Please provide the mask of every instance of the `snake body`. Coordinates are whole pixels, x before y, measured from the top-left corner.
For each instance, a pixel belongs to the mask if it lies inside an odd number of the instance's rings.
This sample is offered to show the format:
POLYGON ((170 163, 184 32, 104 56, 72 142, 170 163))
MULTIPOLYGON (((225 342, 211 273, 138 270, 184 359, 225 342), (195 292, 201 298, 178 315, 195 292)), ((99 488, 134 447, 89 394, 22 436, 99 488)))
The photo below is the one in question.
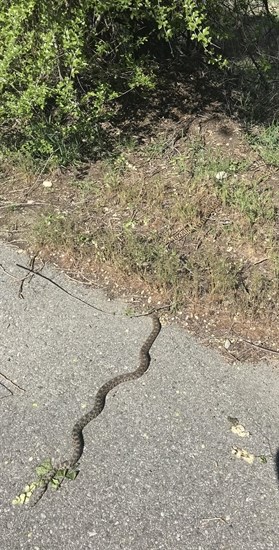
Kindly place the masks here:
POLYGON ((122 383, 134 380, 141 377, 148 369, 151 360, 149 352, 161 329, 161 324, 157 314, 152 314, 153 327, 150 334, 140 349, 139 359, 140 359, 138 368, 131 372, 118 375, 104 383, 97 392, 94 403, 93 408, 79 419, 74 425, 72 431, 72 441, 73 451, 69 460, 63 462, 57 467, 50 471, 46 475, 41 481, 41 485, 39 493, 33 504, 34 505, 41 499, 48 486, 49 482, 53 479, 59 470, 68 469, 73 469, 79 461, 83 453, 84 445, 83 430, 90 422, 100 415, 105 406, 106 398, 109 392, 114 388, 122 383))

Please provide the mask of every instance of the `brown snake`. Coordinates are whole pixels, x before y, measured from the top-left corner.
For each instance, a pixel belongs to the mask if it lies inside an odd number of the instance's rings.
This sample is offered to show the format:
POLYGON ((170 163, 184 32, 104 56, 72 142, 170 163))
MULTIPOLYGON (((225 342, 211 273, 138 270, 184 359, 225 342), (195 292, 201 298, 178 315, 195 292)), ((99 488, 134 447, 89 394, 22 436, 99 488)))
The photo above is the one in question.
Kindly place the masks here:
POLYGON ((101 386, 96 395, 93 408, 75 423, 72 430, 72 440, 73 450, 72 455, 68 461, 64 461, 57 467, 48 472, 41 480, 41 484, 40 489, 32 503, 32 507, 40 500, 47 489, 49 483, 55 476, 59 470, 66 470, 73 469, 77 464, 83 454, 84 444, 83 431, 86 426, 101 413, 105 405, 106 397, 110 391, 121 383, 133 380, 142 376, 147 370, 151 360, 149 352, 161 329, 161 324, 158 315, 154 313, 151 315, 153 323, 153 328, 150 334, 140 349, 139 358, 140 360, 138 368, 131 372, 127 373, 121 374, 109 380, 101 386))

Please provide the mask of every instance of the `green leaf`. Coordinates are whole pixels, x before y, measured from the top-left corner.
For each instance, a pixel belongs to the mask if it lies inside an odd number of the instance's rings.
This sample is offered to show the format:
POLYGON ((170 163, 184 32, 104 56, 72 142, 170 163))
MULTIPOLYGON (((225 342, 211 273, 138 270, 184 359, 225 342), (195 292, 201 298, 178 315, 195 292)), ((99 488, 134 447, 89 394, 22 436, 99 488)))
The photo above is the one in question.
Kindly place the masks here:
POLYGON ((79 472, 75 470, 71 470, 66 473, 66 478, 70 479, 71 480, 77 479, 76 478, 79 472))
POLYGON ((37 468, 36 466, 36 472, 38 476, 39 477, 43 477, 53 469, 53 467, 52 463, 50 459, 46 459, 45 461, 41 463, 37 468))

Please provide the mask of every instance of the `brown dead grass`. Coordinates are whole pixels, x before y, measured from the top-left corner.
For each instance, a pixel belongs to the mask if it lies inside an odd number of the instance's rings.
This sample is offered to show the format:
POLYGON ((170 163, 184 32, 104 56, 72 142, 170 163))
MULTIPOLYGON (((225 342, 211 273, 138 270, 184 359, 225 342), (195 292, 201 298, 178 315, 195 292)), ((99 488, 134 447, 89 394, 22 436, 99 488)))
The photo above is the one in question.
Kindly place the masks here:
MULTIPOLYGON (((278 283, 279 265, 276 169, 266 165, 245 140, 239 126, 231 120, 216 115, 187 119, 177 125, 163 120, 158 128, 157 138, 136 147, 131 142, 109 161, 101 161, 79 170, 32 175, 29 168, 11 170, 10 163, 3 167, 1 177, 1 236, 10 242, 39 253, 41 258, 53 261, 74 277, 100 284, 112 295, 125 296, 131 310, 145 306, 171 304, 171 317, 198 334, 206 342, 217 346, 235 360, 257 359, 266 353, 260 346, 279 350, 277 328, 279 288, 278 283), (44 187, 45 180, 51 181, 51 188, 44 187)), ((271 358, 277 353, 266 352, 271 358)))

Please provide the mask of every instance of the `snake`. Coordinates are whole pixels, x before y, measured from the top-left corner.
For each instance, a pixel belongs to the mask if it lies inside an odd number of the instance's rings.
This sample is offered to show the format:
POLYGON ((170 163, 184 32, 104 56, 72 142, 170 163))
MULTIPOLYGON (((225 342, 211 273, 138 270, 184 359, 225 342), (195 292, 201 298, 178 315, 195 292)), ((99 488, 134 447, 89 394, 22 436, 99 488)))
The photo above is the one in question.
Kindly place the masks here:
POLYGON ((139 366, 133 371, 121 374, 110 379, 100 387, 96 394, 92 409, 77 420, 72 429, 71 440, 72 438, 72 454, 69 460, 62 462, 56 467, 52 469, 44 476, 40 479, 40 487, 36 497, 33 500, 32 506, 36 505, 46 491, 49 484, 59 470, 71 470, 75 468, 79 462, 83 453, 84 447, 84 443, 83 430, 90 422, 98 417, 104 409, 107 395, 114 388, 120 384, 140 378, 146 372, 149 367, 151 359, 149 351, 159 334, 161 329, 161 323, 157 312, 150 315, 153 325, 152 330, 140 349, 139 356, 139 366))

